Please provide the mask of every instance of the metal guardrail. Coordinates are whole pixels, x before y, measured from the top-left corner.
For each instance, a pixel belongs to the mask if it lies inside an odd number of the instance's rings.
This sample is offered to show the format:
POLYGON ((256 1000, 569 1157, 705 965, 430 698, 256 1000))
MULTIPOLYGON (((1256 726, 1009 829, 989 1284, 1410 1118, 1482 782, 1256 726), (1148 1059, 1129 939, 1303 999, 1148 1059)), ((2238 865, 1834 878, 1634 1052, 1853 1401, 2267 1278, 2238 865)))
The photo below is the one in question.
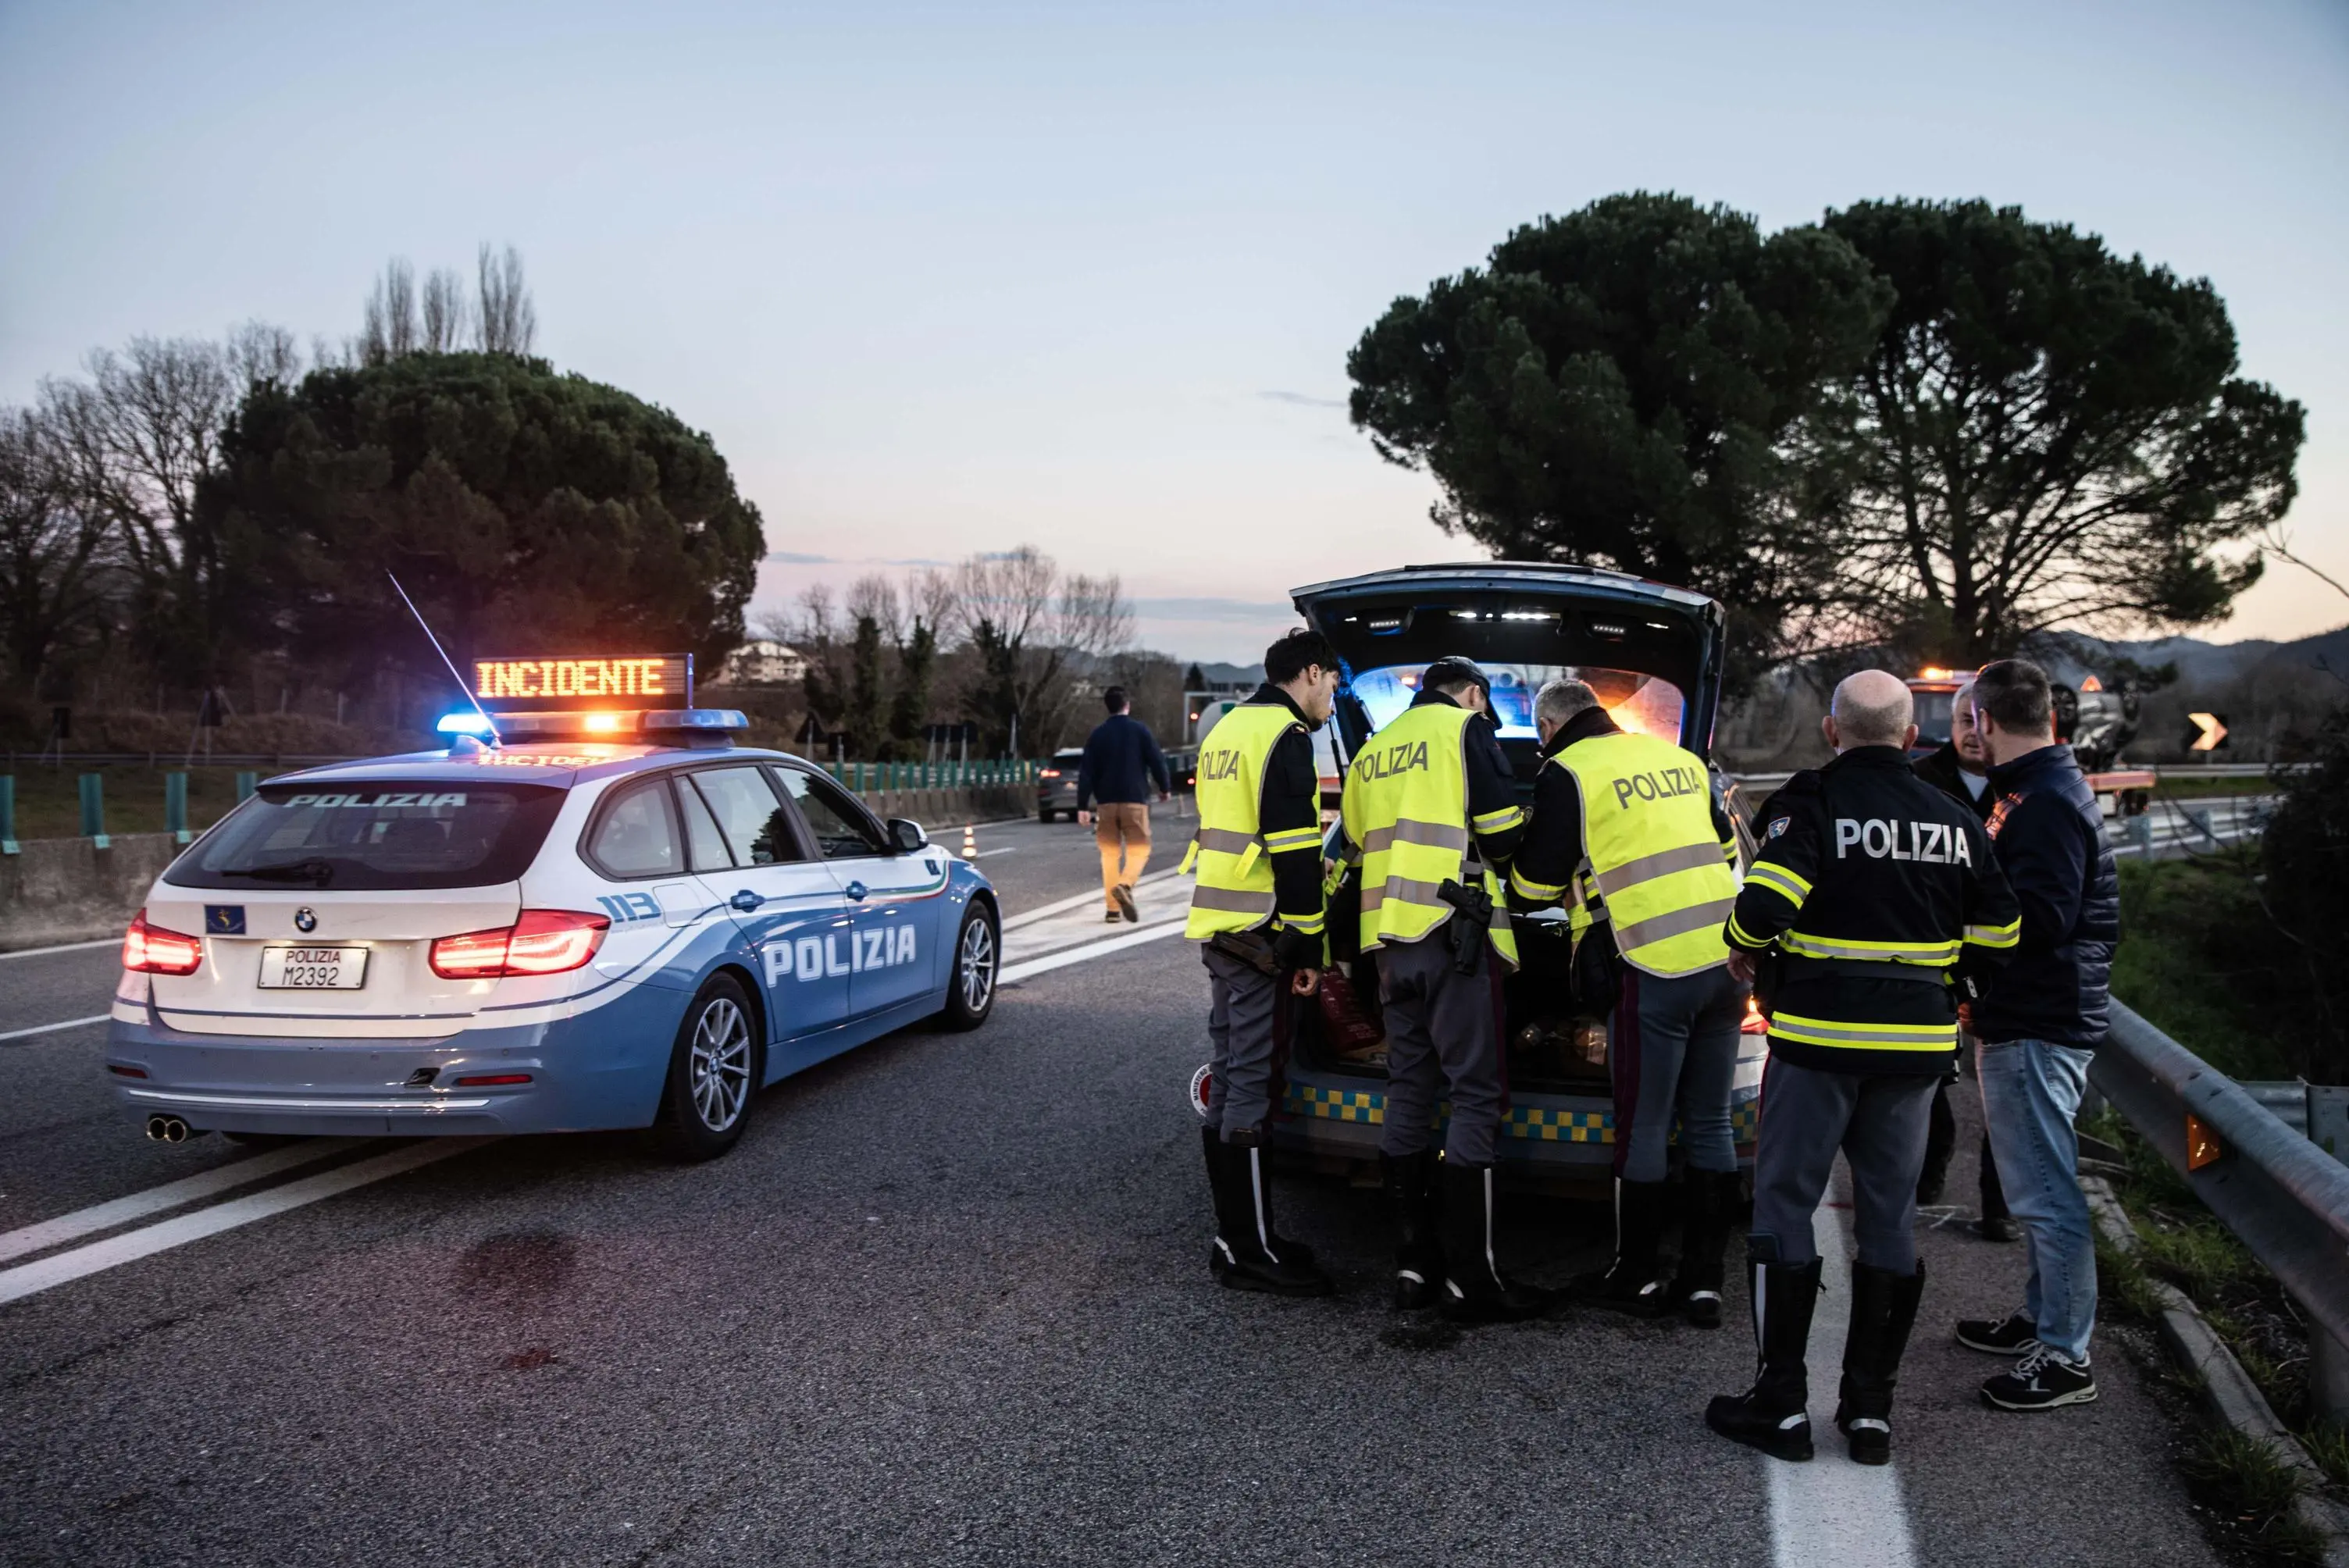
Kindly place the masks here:
POLYGON ((2316 1403, 2337 1418, 2349 1418, 2349 1168, 2278 1117, 2253 1091, 2217 1070, 2116 999, 2109 1039, 2096 1053, 2090 1079, 2290 1293, 2308 1324, 2312 1351, 2312 1393, 2316 1403))

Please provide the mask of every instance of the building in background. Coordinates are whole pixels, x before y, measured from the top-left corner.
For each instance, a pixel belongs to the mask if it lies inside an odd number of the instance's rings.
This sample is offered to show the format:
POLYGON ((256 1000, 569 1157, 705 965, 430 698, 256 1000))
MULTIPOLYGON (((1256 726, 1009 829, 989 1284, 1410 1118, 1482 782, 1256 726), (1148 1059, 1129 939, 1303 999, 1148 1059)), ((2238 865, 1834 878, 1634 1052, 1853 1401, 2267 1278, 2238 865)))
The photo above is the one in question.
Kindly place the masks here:
POLYGON ((794 684, 803 680, 808 666, 805 657, 787 645, 771 639, 755 639, 742 644, 722 663, 716 684, 726 686, 772 686, 794 684))

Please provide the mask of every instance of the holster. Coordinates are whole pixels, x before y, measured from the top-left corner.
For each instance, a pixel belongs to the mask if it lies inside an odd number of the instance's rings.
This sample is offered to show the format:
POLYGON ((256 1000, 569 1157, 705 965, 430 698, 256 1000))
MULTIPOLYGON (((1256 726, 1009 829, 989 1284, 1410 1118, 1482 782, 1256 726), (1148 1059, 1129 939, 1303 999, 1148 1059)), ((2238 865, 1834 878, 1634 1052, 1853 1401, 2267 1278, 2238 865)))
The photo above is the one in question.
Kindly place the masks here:
POLYGON ((1237 933, 1218 933, 1208 938, 1209 946, 1269 976, 1278 978, 1285 972, 1276 954, 1274 944, 1268 933, 1260 929, 1237 933))
POLYGON ((1439 887, 1439 896, 1455 911, 1446 923, 1446 939, 1457 974, 1471 975, 1477 971, 1491 928, 1495 904, 1489 892, 1481 886, 1472 887, 1449 879, 1439 887))

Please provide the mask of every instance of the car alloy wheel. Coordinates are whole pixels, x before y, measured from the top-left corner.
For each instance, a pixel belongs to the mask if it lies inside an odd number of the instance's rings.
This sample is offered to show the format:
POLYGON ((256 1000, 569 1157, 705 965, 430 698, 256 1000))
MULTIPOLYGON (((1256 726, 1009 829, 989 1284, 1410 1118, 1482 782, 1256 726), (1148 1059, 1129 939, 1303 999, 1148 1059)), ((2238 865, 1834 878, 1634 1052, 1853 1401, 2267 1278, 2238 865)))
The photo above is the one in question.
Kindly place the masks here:
POLYGON ((976 1016, 987 1011, 999 968, 993 923, 983 918, 970 920, 965 926, 957 954, 955 980, 962 1007, 967 1014, 976 1016))
POLYGON ((746 1016, 731 998, 723 995, 710 998, 697 1021, 689 1052, 688 1082, 698 1120, 712 1132, 727 1132, 740 1118, 750 1088, 751 1044, 746 1016))

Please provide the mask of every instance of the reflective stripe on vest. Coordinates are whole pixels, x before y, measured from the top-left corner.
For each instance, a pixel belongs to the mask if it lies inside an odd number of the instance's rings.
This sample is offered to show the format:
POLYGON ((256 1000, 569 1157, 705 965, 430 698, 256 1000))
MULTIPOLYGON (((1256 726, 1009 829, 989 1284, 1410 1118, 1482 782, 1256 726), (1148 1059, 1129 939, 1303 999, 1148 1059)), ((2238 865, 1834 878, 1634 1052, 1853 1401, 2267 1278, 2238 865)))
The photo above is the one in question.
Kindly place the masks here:
POLYGON ((1195 791, 1200 824, 1183 864, 1198 872, 1185 933, 1187 939, 1205 941, 1219 934, 1251 930, 1270 921, 1277 910, 1274 870, 1260 831, 1261 792, 1266 762, 1274 745, 1289 730, 1304 728, 1291 711, 1278 704, 1248 703, 1227 709, 1200 741, 1195 791))
MULTIPOLYGON (((1440 897, 1444 882, 1464 881, 1470 842, 1464 746, 1470 712, 1448 703, 1413 705, 1363 744, 1346 776, 1342 810, 1348 838, 1361 852, 1361 942, 1365 950, 1388 943, 1410 944, 1427 937, 1454 915, 1454 907, 1440 897)), ((1517 961, 1515 939, 1506 923, 1506 897, 1497 878, 1486 870, 1482 878, 1496 906, 1489 935, 1497 953, 1512 965, 1517 961)))
POLYGON ((1736 899, 1737 880, 1712 821, 1710 787, 1703 761, 1668 740, 1620 732, 1574 742, 1549 760, 1573 775, 1580 799, 1585 851, 1621 958, 1637 969, 1665 977, 1692 974, 1725 962, 1729 953, 1722 931, 1736 899))

